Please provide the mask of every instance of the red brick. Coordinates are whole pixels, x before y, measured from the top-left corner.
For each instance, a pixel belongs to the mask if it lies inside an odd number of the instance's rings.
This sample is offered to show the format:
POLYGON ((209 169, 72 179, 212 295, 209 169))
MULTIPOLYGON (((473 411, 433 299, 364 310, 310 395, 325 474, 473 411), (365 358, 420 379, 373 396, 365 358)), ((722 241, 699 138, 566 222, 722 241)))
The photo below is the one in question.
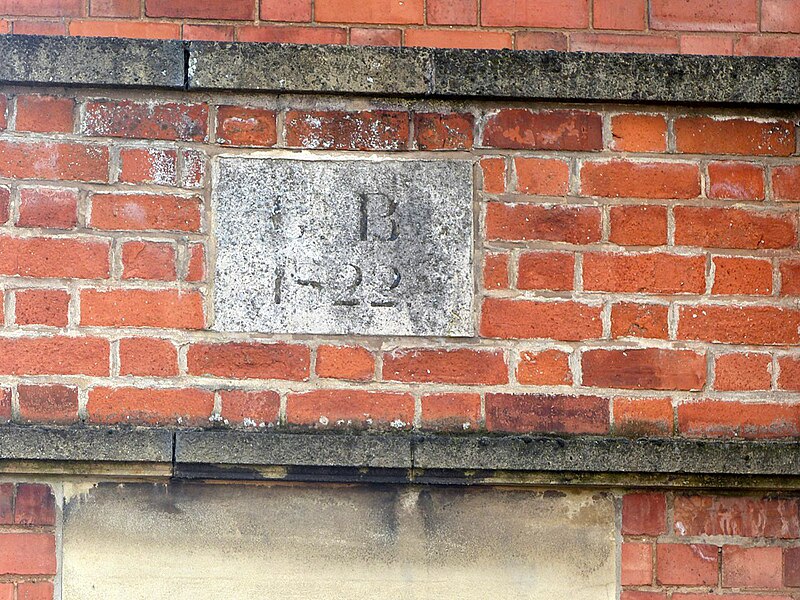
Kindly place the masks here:
POLYGON ((659 29, 693 31, 756 31, 758 27, 758 0, 651 0, 650 7, 650 26, 654 29, 659 29))
POLYGON ((680 54, 703 55, 732 55, 734 38, 729 34, 719 34, 721 35, 708 34, 686 35, 680 35, 680 54))
POLYGON ((334 22, 388 24, 422 24, 424 20, 424 0, 364 0, 355 4, 349 0, 315 0, 314 11, 315 20, 319 22, 334 22))
POLYGON ((709 163, 708 169, 709 179, 709 198, 720 199, 749 200, 763 200, 765 196, 764 174, 762 166, 749 163, 725 162, 709 163))
POLYGON ((201 199, 195 196, 189 197, 139 193, 118 194, 114 193, 101 193, 92 195, 91 226, 97 229, 138 231, 151 230, 178 231, 199 231, 201 227, 201 199))
POLYGON ((0 186, 0 225, 5 224, 8 220, 10 216, 10 191, 8 188, 0 186))
POLYGON ((427 17, 427 23, 435 25, 478 25, 477 4, 477 0, 428 0, 426 5, 427 17))
POLYGON ((589 0, 483 0, 481 4, 481 25, 486 26, 509 27, 566 28, 586 28, 589 24, 589 0))
POLYGON ((172 150, 153 148, 123 148, 120 152, 121 167, 119 181, 126 183, 140 183, 171 186, 177 185, 177 152, 172 150))
POLYGON ((637 535, 656 536, 666 533, 666 496, 662 493, 647 492, 645 493, 629 493, 624 495, 622 511, 622 535, 637 535))
POLYGON ((800 435, 800 405, 777 403, 747 403, 732 401, 718 401, 709 400, 678 405, 678 427, 681 434, 690 437, 701 437, 712 438, 717 437, 750 439, 795 437, 800 435))
POLYGON ((90 16, 103 17, 138 17, 140 13, 141 0, 91 0, 90 5, 90 16))
POLYGON ((768 588, 777 589, 782 587, 782 547, 762 547, 746 548, 737 546, 727 545, 723 547, 722 558, 722 587, 747 588, 768 588))
POLYGON ((680 206, 674 208, 675 224, 675 244, 680 245, 697 246, 715 248, 734 248, 749 249, 794 247, 797 243, 796 218, 792 213, 770 213, 732 208, 715 208, 680 206))
POLYGON ((54 534, 42 533, 24 532, 26 533, 0 533, 0 575, 56 575, 56 551, 54 534))
POLYGON ((774 196, 777 200, 790 201, 800 201, 800 166, 792 165, 774 167, 772 171, 772 184, 774 196))
POLYGON ((139 289, 93 290, 87 289, 80 292, 81 325, 88 326, 125 327, 148 327, 190 329, 202 329, 204 325, 203 306, 203 298, 198 292, 174 290, 149 290, 139 289))
POLYGON ((15 322, 19 325, 45 325, 57 327, 65 327, 68 322, 68 313, 70 296, 68 292, 63 290, 29 289, 31 290, 19 290, 15 293, 16 305, 16 313, 15 322))
POLYGON ((71 229, 77 225, 77 213, 78 195, 76 190, 37 187, 35 188, 21 188, 19 214, 17 225, 21 227, 37 227, 57 229, 71 229))
POLYGON ((132 241, 124 243, 122 247, 123 279, 139 279, 168 281, 176 279, 175 250, 171 243, 165 242, 132 241))
POLYGON ((54 585, 50 582, 20 582, 17 586, 17 600, 53 600, 54 594, 54 585))
POLYGON ((600 241, 600 210, 596 207, 580 207, 560 205, 544 206, 533 204, 510 204, 489 202, 486 209, 486 226, 487 238, 491 240, 519 241, 538 240, 584 244, 600 241))
POLYGON ((677 53, 679 46, 678 40, 675 36, 647 34, 641 35, 583 32, 572 32, 570 36, 570 51, 597 52, 649 53, 677 53))
POLYGON ((541 352, 525 351, 520 352, 520 359, 516 369, 516 380, 523 385, 571 385, 573 380, 569 362, 569 354, 558 350, 546 350, 541 352))
POLYGON ((608 400, 593 396, 541 395, 535 394, 498 394, 492 393, 485 396, 486 426, 489 431, 499 431, 517 433, 529 433, 533 432, 548 433, 596 434, 608 433, 610 428, 608 400))
POLYGON ((79 0, 0 0, 0 14, 19 16, 42 16, 65 17, 76 17, 82 15, 84 2, 79 0))
POLYGON ((626 398, 618 397, 613 400, 614 427, 617 434, 634 437, 646 436, 655 437, 671 436, 673 431, 673 413, 671 400, 663 398, 626 398))
POLYGON ((583 382, 584 386, 635 389, 674 390, 701 390, 706 382, 706 362, 703 354, 687 350, 671 350, 652 348, 635 348, 615 350, 593 350, 585 351, 582 356, 583 382))
POLYGON ((585 290, 638 293, 691 293, 700 294, 705 291, 705 257, 701 255, 695 256, 687 256, 662 253, 634 254, 606 253, 586 253, 583 262, 583 284, 585 290))
POLYGON ((234 106, 219 106, 217 110, 216 132, 217 143, 234 146, 265 147, 274 146, 277 141, 276 120, 276 113, 272 110, 234 106))
POLYGON ((778 35, 774 36, 752 35, 740 35, 735 37, 734 46, 734 54, 744 56, 777 56, 796 57, 800 52, 800 39, 795 35, 778 35))
POLYGON ((541 302, 535 301, 487 298, 483 302, 480 328, 481 336, 509 339, 522 339, 545 338, 567 341, 579 341, 598 338, 602 335, 601 307, 597 306, 572 302, 546 301, 541 302))
POLYGON ((700 196, 700 173, 697 164, 664 162, 634 162, 622 160, 599 162, 587 162, 582 165, 580 173, 581 183, 581 192, 583 196, 670 199, 679 199, 694 198, 700 196))
POLYGON ((505 254, 491 254, 484 257, 483 280, 484 289, 488 290, 493 289, 507 289, 509 286, 509 255, 505 254))
POLYGON ((55 525, 56 516, 54 495, 50 487, 44 484, 20 483, 16 486, 15 509, 14 522, 19 525, 38 525, 51 526, 55 525))
POLYGON ((761 295, 772 295, 772 263, 768 260, 744 258, 740 257, 713 257, 713 263, 715 268, 714 283, 712 289, 712 294, 738 294, 761 295))
MULTIPOLYGON (((628 590, 621 590, 620 600, 667 600, 666 592, 652 591, 628 590)), ((677 599, 678 595, 672 596, 677 599)))
POLYGON ((208 106, 204 104, 154 103, 123 100, 95 100, 86 102, 82 130, 84 134, 92 136, 102 136, 202 142, 207 139, 208 106))
POLYGON ((102 182, 108 181, 109 152, 107 147, 68 143, 44 142, 28 143, 5 141, 0 141, 0 176, 16 179, 39 179, 102 182))
MULTIPOLYGON (((14 488, 15 487, 13 483, 0 483, 0 524, 7 525, 13 524, 14 516, 13 506, 14 488)), ((13 600, 13 588, 12 593, 10 600, 13 600)), ((9 407, 10 405, 10 389, 9 392, 9 407)), ((5 598, 0 593, 0 598, 5 598)))
POLYGON ((532 252, 522 254, 519 259, 517 283, 517 288, 523 290, 539 289, 544 290, 573 290, 575 256, 569 253, 549 252, 532 252))
POLYGON ((708 117, 684 117, 676 119, 674 124, 677 152, 704 154, 725 154, 766 156, 791 156, 795 151, 796 145, 794 124, 787 121, 761 122, 739 119, 718 120, 708 117))
POLYGON ((781 288, 781 295, 800 295, 800 261, 790 260, 780 262, 781 288))
POLYGON ((182 39, 191 41, 195 40, 210 41, 233 41, 235 36, 235 29, 233 26, 213 25, 200 25, 183 23, 182 39))
POLYGON ((785 357, 781 357, 778 361, 779 368, 778 387, 779 389, 791 391, 800 391, 800 357, 794 357, 789 356, 785 357))
POLYGON ((407 150, 409 133, 409 113, 393 111, 367 111, 355 112, 333 111, 309 111, 289 110, 285 117, 286 142, 289 147, 298 147, 314 149, 349 150, 407 150))
MULTIPOLYGON (((667 124, 664 115, 640 114, 618 114, 611 117, 612 149, 619 151, 632 152, 666 152, 667 124)), ((620 0, 605 0, 617 4, 620 0)))
POLYGON ((343 45, 347 43, 347 30, 343 28, 308 26, 243 26, 237 28, 236 35, 237 41, 246 42, 313 44, 338 44, 343 45))
POLYGON ((723 391, 750 390, 768 390, 771 386, 771 358, 770 354, 750 353, 731 353, 717 356, 715 362, 715 380, 714 385, 715 389, 723 391))
POLYGON ((275 426, 279 420, 280 396, 275 391, 243 391, 234 390, 230 391, 220 391, 222 405, 221 416, 227 424, 241 425, 255 427, 275 426))
POLYGON ((271 21, 294 22, 311 22, 312 12, 311 0, 260 0, 260 16, 261 20, 271 21))
POLYGON ((414 129, 417 146, 420 150, 452 150, 471 149, 473 144, 474 115, 467 113, 454 113, 450 114, 432 113, 414 113, 414 129))
POLYGON ((164 17, 184 19, 241 20, 250 20, 255 18, 254 3, 250 0, 204 0, 200 2, 193 0, 145 0, 145 14, 149 17, 164 17))
POLYGON ((189 248, 189 256, 186 277, 186 281, 194 282, 205 281, 206 273, 205 248, 202 244, 192 244, 189 248))
POLYGON ((421 424, 423 428, 437 430, 450 430, 455 431, 474 430, 478 428, 481 410, 481 400, 479 394, 469 393, 440 393, 423 395, 421 401, 421 424))
POLYGON ((666 585, 716 585, 718 580, 718 547, 704 544, 679 544, 665 543, 656 545, 657 582, 666 585))
POLYGON ((62 98, 50 96, 29 95, 17 96, 16 131, 41 132, 72 133, 74 125, 73 115, 75 106, 74 100, 70 98, 62 98))
POLYGON ((402 41, 402 33, 399 29, 371 28, 357 28, 355 27, 350 29, 350 45, 357 46, 357 45, 378 46, 400 46, 402 41))
POLYGON ((483 144, 490 147, 514 149, 565 150, 584 151, 601 150, 603 145, 602 138, 602 119, 600 114, 593 112, 566 110, 532 111, 525 109, 503 109, 489 117, 484 127, 483 144))
MULTIPOLYGON (((0 423, 7 423, 11 421, 12 413, 11 401, 12 395, 11 390, 7 388, 0 388, 0 423)), ((2 524, 2 507, 0 507, 0 524, 2 524)), ((0 505, 2 502, 2 497, 0 492, 0 505)))
POLYGON ((595 29, 626 30, 642 30, 646 29, 647 9, 646 0, 594 0, 593 7, 593 25, 595 29))
POLYGON ((496 194, 505 192, 506 188, 506 166, 505 159, 501 158, 485 158, 480 161, 482 173, 483 190, 487 193, 496 194))
POLYGON ((566 196, 569 190, 569 164, 565 161, 553 159, 530 158, 516 157, 514 162, 516 177, 516 187, 517 191, 528 194, 558 196, 566 196))
POLYGON ((287 398, 286 413, 287 423, 294 425, 312 426, 318 428, 368 428, 372 429, 385 428, 406 429, 411 428, 414 416, 414 399, 410 394, 389 392, 354 390, 318 390, 301 393, 290 393, 287 398))
POLYGON ((613 338, 622 338, 626 337, 660 339, 668 339, 668 306, 657 304, 644 304, 629 302, 620 302, 612 305, 611 320, 611 333, 613 338))
POLYGON ((109 244, 104 241, 89 241, 81 239, 49 238, 16 238, 0 235, 0 274, 44 278, 61 278, 94 279, 107 278, 109 274, 109 244))
POLYGON ((653 580, 653 573, 652 558, 653 548, 651 543, 645 543, 623 542, 621 549, 621 576, 620 583, 623 585, 651 585, 653 580))
POLYGON ((679 311, 678 340, 699 340, 722 343, 763 345, 796 344, 800 342, 800 310, 769 306, 680 306, 679 311))
POLYGON ((76 36, 103 37, 140 38, 147 39, 179 39, 181 34, 181 27, 180 23, 144 22, 117 20, 72 20, 69 24, 69 35, 76 36))
POLYGON ((761 27, 762 31, 787 33, 800 33, 800 12, 796 11, 797 7, 793 0, 762 0, 761 7, 761 27))
POLYGON ((88 337, 76 337, 56 336, 43 338, 0 338, 0 356, 5 357, 0 363, 0 374, 7 375, 84 375, 109 376, 109 344, 107 340, 88 337))
POLYGON ((210 391, 198 389, 146 389, 130 387, 113 388, 97 387, 89 391, 87 410, 90 423, 110 424, 121 423, 151 425, 171 425, 194 426, 207 425, 214 409, 214 394, 210 391))
POLYGON ((674 499, 674 511, 675 533, 684 536, 738 536, 760 538, 795 539, 800 537, 800 505, 797 498, 769 498, 724 496, 676 495, 674 499))
POLYGON ((177 349, 171 341, 162 339, 135 337, 137 338, 123 338, 119 342, 120 375, 167 377, 179 375, 177 349))
POLYGON ((568 38, 564 33, 556 32, 526 31, 517 31, 515 34, 515 49, 520 50, 537 50, 544 51, 549 50, 564 51, 568 50, 568 38))
POLYGON ((274 343, 243 343, 231 342, 218 344, 206 343, 197 343, 190 346, 187 356, 189 374, 194 375, 246 379, 269 379, 304 380, 308 377, 310 365, 310 352, 307 346, 296 344, 274 343))
POLYGON ((783 570, 784 578, 784 585, 787 587, 800 587, 800 547, 784 548, 784 566, 783 570))
POLYGON ((375 369, 375 360, 373 355, 368 349, 357 346, 341 346, 323 345, 318 347, 316 359, 316 372, 319 377, 361 381, 368 381, 374 379, 375 369))
MULTIPOLYGON (((0 94, 0 130, 4 130, 7 128, 8 124, 9 101, 7 96, 3 94, 0 94)), ((9 24, 1 19, 0 18, 0 30, 2 30, 2 25, 4 22, 7 30, 9 24)), ((8 33, 7 31, 3 33, 8 33)))
POLYGON ((467 385, 487 385, 508 383, 508 369, 503 351, 485 350, 475 350, 466 348, 447 350, 429 349, 397 350, 383 354, 383 379, 387 381, 422 382, 453 383, 467 385))
POLYGON ((197 188, 202 187, 205 179, 206 165, 206 156, 204 152, 190 149, 182 151, 183 164, 181 180, 182 187, 193 188, 197 188))
POLYGON ((512 38, 510 33, 480 30, 446 29, 406 29, 405 34, 405 46, 453 48, 490 49, 512 48, 512 38))

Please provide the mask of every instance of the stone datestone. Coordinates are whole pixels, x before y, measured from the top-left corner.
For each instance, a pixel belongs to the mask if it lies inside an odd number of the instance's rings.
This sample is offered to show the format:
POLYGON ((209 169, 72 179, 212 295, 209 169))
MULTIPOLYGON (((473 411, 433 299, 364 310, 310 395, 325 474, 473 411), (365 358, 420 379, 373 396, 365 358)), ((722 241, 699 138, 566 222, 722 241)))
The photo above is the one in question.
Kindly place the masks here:
POLYGON ((386 599, 533 600, 611 600, 617 597, 614 498, 600 493, 498 489, 490 488, 297 484, 243 485, 103 483, 93 487, 82 482, 65 486, 62 569, 63 600, 248 600, 254 598, 290 600, 382 600, 386 599))
POLYGON ((435 336, 470 336, 474 334, 472 257, 473 229, 472 164, 466 160, 321 160, 221 157, 216 168, 213 201, 217 252, 215 279, 215 331, 234 332, 435 336))

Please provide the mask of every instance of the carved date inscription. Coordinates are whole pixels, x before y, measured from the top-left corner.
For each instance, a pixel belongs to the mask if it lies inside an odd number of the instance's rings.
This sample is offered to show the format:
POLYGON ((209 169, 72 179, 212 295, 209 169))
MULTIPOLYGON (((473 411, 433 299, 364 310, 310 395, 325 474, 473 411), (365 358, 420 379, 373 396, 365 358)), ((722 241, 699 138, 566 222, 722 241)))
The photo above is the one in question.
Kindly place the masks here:
POLYGON ((213 201, 216 254, 214 290, 215 330, 279 333, 468 336, 473 334, 472 221, 471 164, 465 161, 385 160, 322 160, 221 157, 215 169, 213 201))

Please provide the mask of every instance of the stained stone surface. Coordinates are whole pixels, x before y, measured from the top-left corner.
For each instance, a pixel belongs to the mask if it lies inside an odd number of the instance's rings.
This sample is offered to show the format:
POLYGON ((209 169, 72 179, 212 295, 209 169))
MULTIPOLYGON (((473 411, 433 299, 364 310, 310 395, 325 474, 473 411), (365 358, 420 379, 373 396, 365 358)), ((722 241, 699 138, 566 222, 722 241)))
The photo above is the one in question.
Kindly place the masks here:
POLYGON ((601 493, 458 487, 381 486, 304 484, 214 485, 173 482, 169 484, 131 483, 65 484, 62 569, 63 600, 249 600, 255 598, 290 600, 488 600, 612 600, 617 597, 614 498, 601 493))
POLYGON ((213 199, 217 254, 215 273, 215 330, 229 332, 443 336, 470 336, 474 334, 472 257, 473 231, 472 164, 465 160, 317 160, 241 157, 221 157, 216 168, 213 199))

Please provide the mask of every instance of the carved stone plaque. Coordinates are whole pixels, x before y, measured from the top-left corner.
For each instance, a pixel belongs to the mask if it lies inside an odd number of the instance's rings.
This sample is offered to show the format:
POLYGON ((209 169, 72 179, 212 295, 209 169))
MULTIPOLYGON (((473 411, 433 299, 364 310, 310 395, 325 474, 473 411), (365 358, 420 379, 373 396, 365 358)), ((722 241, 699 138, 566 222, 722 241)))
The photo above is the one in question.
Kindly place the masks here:
POLYGON ((217 254, 215 272, 215 330, 230 332, 444 336, 471 336, 474 332, 472 312, 473 300, 472 249, 473 245, 472 167, 469 161, 443 160, 322 160, 221 157, 216 169, 213 198, 217 254))

